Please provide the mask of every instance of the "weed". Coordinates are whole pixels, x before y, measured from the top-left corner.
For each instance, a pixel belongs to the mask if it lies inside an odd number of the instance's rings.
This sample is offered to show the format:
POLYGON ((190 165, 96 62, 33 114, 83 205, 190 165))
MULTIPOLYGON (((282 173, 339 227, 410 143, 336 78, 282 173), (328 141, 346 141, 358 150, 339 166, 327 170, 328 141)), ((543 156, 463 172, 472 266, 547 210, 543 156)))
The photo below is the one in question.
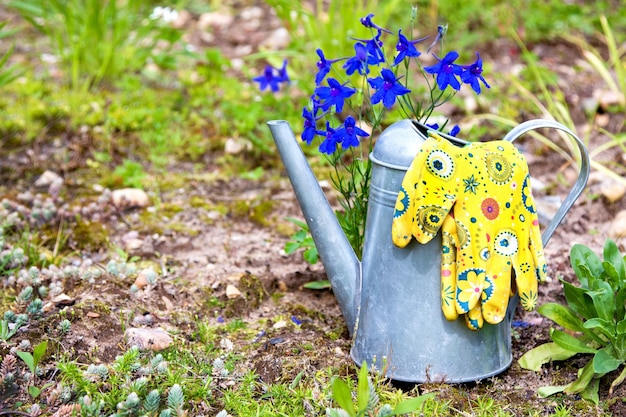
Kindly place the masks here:
POLYGON ((143 69, 149 59, 157 63, 166 63, 171 66, 170 61, 166 58, 181 36, 180 32, 156 17, 148 17, 150 1, 134 0, 126 2, 109 1, 103 4, 98 0, 73 0, 69 2, 60 0, 12 0, 8 4, 20 13, 30 24, 48 37, 53 44, 56 54, 61 59, 71 85, 76 90, 84 91, 106 80, 111 80, 122 74, 143 69), (166 46, 161 52, 156 48, 157 44, 166 46))

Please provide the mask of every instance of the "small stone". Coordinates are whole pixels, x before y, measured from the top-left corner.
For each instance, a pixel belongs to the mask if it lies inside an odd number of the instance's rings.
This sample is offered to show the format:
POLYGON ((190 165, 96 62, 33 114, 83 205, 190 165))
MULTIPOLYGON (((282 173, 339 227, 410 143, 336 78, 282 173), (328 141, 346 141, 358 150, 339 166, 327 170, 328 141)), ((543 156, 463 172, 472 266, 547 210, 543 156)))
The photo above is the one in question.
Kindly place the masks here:
POLYGON ((283 281, 279 281, 278 283, 278 287, 279 291, 283 292, 287 292, 288 291, 288 287, 286 283, 283 281))
POLYGON ((228 138, 225 143, 224 151, 228 154, 235 155, 240 153, 245 150, 250 149, 250 143, 242 139, 228 138))
POLYGON ((141 350, 145 350, 160 351, 165 349, 171 345, 173 341, 172 337, 166 332, 160 329, 128 328, 125 333, 125 338, 129 346, 136 346, 141 350))
POLYGON ((63 178, 55 172, 49 170, 45 170, 39 178, 35 181, 34 186, 38 188, 47 188, 55 183, 63 183, 63 178))
POLYGON ((287 326, 287 322, 284 320, 279 320, 278 322, 274 323, 275 324, 271 327, 274 329, 279 329, 283 328, 287 326))
POLYGON ((242 295, 241 294, 240 290, 235 286, 231 284, 228 284, 226 288, 226 294, 227 298, 232 299, 237 298, 242 295))
POLYGON ((611 238, 616 239, 626 237, 626 210, 621 210, 623 211, 618 212, 616 216, 610 225, 609 229, 609 233, 608 233, 611 238))
POLYGON ((139 273, 134 283, 135 286, 137 286, 137 288, 141 289, 145 288, 148 284, 148 280, 147 279, 146 274, 139 273))
POLYGON ((601 186, 600 192, 605 199, 610 203, 614 203, 622 199, 626 193, 626 185, 618 182, 609 180, 604 182, 601 186))
POLYGON ((149 206, 150 202, 149 198, 147 194, 144 190, 136 188, 126 188, 112 191, 112 201, 115 206, 120 209, 137 208, 144 208, 149 206))
POLYGON ((91 312, 87 312, 86 316, 90 318, 99 318, 100 316, 100 314, 99 313, 91 312))

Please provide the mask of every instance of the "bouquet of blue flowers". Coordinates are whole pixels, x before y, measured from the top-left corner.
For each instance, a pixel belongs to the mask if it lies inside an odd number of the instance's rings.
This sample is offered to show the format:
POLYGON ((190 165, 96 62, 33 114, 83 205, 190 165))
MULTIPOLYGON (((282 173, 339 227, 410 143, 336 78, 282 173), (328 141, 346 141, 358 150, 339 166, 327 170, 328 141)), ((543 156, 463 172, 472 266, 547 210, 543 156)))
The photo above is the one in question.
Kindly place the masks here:
MULTIPOLYGON (((368 39, 354 39, 354 56, 328 59, 322 49, 317 49, 317 72, 315 78, 315 87, 308 104, 302 111, 304 122, 301 138, 309 145, 319 139, 319 151, 327 157, 334 169, 331 179, 334 187, 338 192, 343 211, 337 212, 338 219, 357 254, 361 254, 367 210, 371 164, 367 157, 372 150, 372 136, 382 130, 385 114, 394 109, 398 109, 402 118, 414 119, 436 130, 445 129, 447 121, 441 127, 428 121, 435 109, 449 100, 465 85, 469 85, 476 94, 480 94, 482 87, 490 88, 483 75, 483 61, 477 52, 475 62, 465 65, 458 64, 459 54, 453 50, 440 57, 447 26, 439 26, 437 34, 428 44, 425 53, 432 54, 437 63, 431 66, 423 66, 417 46, 430 38, 413 39, 400 29, 395 33, 374 23, 374 13, 360 19, 360 23, 371 31, 372 37, 368 39), (426 86, 427 93, 412 94, 410 81, 417 75, 426 86), (393 47, 387 46, 390 39, 393 47)), ((269 85, 273 91, 278 91, 278 83, 289 82, 285 62, 281 69, 267 67, 263 76, 255 78, 262 88, 269 85)), ((411 31, 417 16, 417 8, 413 7, 411 15, 411 31)), ((456 125, 448 132, 454 136, 459 132, 456 125)))

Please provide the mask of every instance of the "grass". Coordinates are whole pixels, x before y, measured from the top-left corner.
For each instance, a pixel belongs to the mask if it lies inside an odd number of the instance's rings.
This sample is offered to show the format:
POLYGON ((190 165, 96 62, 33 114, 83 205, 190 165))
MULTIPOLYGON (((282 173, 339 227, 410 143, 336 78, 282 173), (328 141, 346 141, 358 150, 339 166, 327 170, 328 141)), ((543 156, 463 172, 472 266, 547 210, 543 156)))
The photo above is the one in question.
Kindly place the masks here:
MULTIPOLYGON (((7 158, 22 156, 25 149, 42 152, 57 147, 64 149, 53 163, 73 181, 70 193, 60 197, 84 205, 99 204, 90 185, 142 187, 158 195, 162 190, 200 183, 209 163, 213 169, 260 184, 280 168, 264 121, 271 119, 288 119, 298 134, 301 123, 298 111, 306 101, 300 84, 310 82, 315 48, 319 46, 331 56, 348 55, 332 33, 360 36, 354 27, 355 18, 368 13, 372 6, 359 1, 318 2, 318 13, 301 7, 291 11, 289 2, 271 0, 280 18, 296 35, 287 52, 264 51, 248 58, 241 73, 233 70, 228 59, 216 49, 189 54, 178 30, 147 19, 152 1, 106 2, 106 8, 93 0, 72 0, 72 8, 59 1, 12 0, 9 4, 39 31, 38 39, 47 39, 19 67, 12 63, 17 29, 33 37, 25 25, 16 29, 0 23, 0 38, 10 42, 5 54, 0 56, 0 109, 0 149, 7 158), (286 55, 294 71, 292 88, 277 95, 261 94, 247 78, 264 58, 279 66, 286 55), (224 142, 231 137, 250 144, 250 152, 223 156, 224 142), (62 70, 60 81, 40 58, 41 51, 58 56, 62 70), (187 176, 169 174, 169 168, 183 165, 195 171, 187 176)), ((81 406, 80 416, 187 415, 324 415, 326 408, 336 407, 330 386, 335 375, 343 377, 353 393, 358 390, 357 369, 345 363, 320 369, 306 365, 316 358, 319 340, 307 340, 290 350, 291 367, 272 382, 263 382, 246 357, 277 333, 258 339, 266 322, 250 322, 235 310, 224 325, 200 317, 178 317, 181 330, 174 331, 174 344, 162 352, 145 352, 126 347, 105 363, 96 363, 97 354, 66 350, 63 342, 82 326, 79 308, 60 311, 43 307, 68 288, 91 288, 105 278, 119 297, 131 297, 128 279, 95 266, 78 270, 72 261, 84 251, 99 252, 106 261, 122 251, 109 241, 105 226, 85 213, 61 222, 59 201, 48 207, 27 199, 18 207, 0 205, 0 276, 2 313, 9 310, 0 323, 0 406, 34 414, 38 406, 44 415, 81 406), (28 273, 33 269, 57 271, 44 277, 45 285, 28 273), (235 341, 242 350, 230 350, 225 339, 235 341)), ((557 39, 570 26, 602 41, 598 43, 576 41, 590 66, 611 91, 624 93, 623 21, 618 13, 604 18, 599 11, 610 3, 603 1, 580 5, 553 1, 514 2, 521 14, 512 17, 498 2, 418 2, 419 16, 434 28, 443 20, 449 22, 451 39, 472 51, 500 36, 516 41, 508 30, 512 25, 526 30, 518 45, 557 39)), ((535 402, 493 400, 491 390, 498 388, 498 381, 474 387, 426 385, 420 389, 436 395, 424 403, 424 416, 466 415, 487 416, 532 415, 572 416, 593 412, 585 403, 562 396, 549 413, 535 402)), ((517 124, 521 109, 535 116, 552 117, 575 129, 572 112, 555 76, 546 71, 530 50, 524 51, 524 80, 493 81, 492 90, 512 92, 491 94, 503 110, 495 120, 505 125, 517 124)), ((251 217, 259 227, 274 227, 265 220, 271 207, 261 201, 240 200, 219 206, 206 202, 196 208, 200 211, 216 210, 251 217)), ((584 138, 593 147, 594 167, 608 175, 625 168, 600 161, 600 153, 614 146, 624 147, 624 130, 595 127, 590 132, 604 134, 609 141, 595 145, 591 133, 584 138)), ((1 171, 0 200, 15 201, 23 181, 35 181, 43 167, 31 166, 21 172, 1 171)), ((394 406, 417 395, 417 389, 403 391, 375 375, 372 382, 381 401, 394 406)), ((140 303, 133 312, 109 312, 110 306, 100 306, 98 314, 118 317, 105 324, 119 332, 142 312, 140 303)), ((375 20, 382 25, 404 18, 397 2, 379 2, 375 20)), ((176 232, 174 205, 162 204, 145 222, 160 222, 176 232)), ((210 312, 226 308, 229 301, 207 294, 204 307, 210 312)), ((184 276, 172 286, 180 290, 185 282, 184 276)), ((331 328, 332 340, 343 330, 331 328)), ((496 129, 480 126, 493 136, 496 129)), ((287 315, 278 318, 292 326, 287 315)), ((586 121, 593 127, 595 113, 586 121)), ((608 111, 623 111, 623 106, 608 111)))

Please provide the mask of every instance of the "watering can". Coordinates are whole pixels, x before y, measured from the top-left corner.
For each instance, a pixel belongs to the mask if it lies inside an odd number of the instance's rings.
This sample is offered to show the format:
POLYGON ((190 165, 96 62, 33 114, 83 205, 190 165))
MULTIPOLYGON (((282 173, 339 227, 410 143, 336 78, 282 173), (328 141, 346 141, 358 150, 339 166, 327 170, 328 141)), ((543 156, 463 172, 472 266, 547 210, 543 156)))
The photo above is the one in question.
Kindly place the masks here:
MULTIPOLYGON (((511 341, 511 324, 517 302, 516 296, 511 298, 505 319, 498 325, 487 324, 478 331, 467 329, 464 320, 448 321, 440 310, 440 283, 441 233, 426 245, 412 241, 405 249, 393 245, 391 230, 396 201, 405 173, 428 136, 428 127, 411 120, 401 120, 388 127, 379 137, 370 156, 372 171, 362 262, 355 254, 287 122, 276 120, 268 124, 306 220, 352 339, 351 356, 358 366, 365 362, 369 369, 381 373, 392 380, 415 383, 435 381, 453 383, 472 382, 496 375, 507 369, 512 362, 511 341)), ((563 131, 572 137, 579 148, 581 160, 579 176, 568 195, 542 234, 544 247, 586 185, 590 170, 588 153, 580 139, 565 126, 550 120, 532 120, 518 125, 502 139, 512 141, 531 130, 542 128, 553 128, 563 131)), ((443 137, 460 146, 468 142, 437 132, 443 137)))

